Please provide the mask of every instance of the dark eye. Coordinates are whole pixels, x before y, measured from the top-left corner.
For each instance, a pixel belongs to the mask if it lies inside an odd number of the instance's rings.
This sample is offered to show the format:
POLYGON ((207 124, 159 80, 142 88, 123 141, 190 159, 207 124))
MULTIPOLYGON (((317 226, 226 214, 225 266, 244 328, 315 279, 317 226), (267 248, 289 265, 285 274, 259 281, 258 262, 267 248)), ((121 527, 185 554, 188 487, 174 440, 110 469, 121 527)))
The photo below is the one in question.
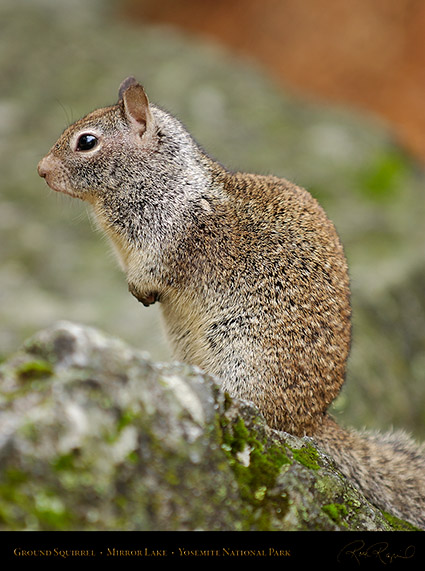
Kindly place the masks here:
POLYGON ((78 151, 88 151, 92 149, 98 144, 98 140, 97 137, 91 134, 82 134, 78 139, 76 149, 78 151))

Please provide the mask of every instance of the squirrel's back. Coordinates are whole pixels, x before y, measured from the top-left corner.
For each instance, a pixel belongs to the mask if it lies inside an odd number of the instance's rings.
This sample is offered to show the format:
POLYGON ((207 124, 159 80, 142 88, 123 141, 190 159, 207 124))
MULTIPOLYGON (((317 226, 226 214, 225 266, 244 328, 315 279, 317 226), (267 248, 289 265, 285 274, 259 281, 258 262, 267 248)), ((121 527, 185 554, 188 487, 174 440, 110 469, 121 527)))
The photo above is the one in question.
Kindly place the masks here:
POLYGON ((193 363, 216 375, 231 394, 250 400, 258 406, 271 426, 299 435, 312 434, 320 424, 327 409, 339 392, 345 377, 345 370, 350 344, 350 303, 348 274, 343 250, 334 227, 317 202, 309 193, 285 180, 274 177, 222 172, 220 176, 224 199, 212 205, 207 222, 192 226, 185 234, 184 243, 179 245, 180 261, 186 267, 184 288, 179 292, 179 302, 165 303, 163 309, 167 329, 177 358, 193 363), (195 262, 187 272, 188 260, 195 262), (207 284, 207 296, 202 294, 207 284))
POLYGON ((343 430, 329 418, 326 411, 344 383, 346 363, 350 347, 350 291, 346 260, 336 230, 314 198, 307 191, 276 177, 229 172, 207 156, 177 119, 149 103, 143 88, 131 77, 121 85, 118 104, 91 113, 67 129, 39 165, 39 172, 53 189, 90 202, 98 222, 112 242, 127 278, 130 292, 145 305, 160 302, 167 331, 176 358, 198 366, 217 376, 228 393, 254 402, 272 427, 299 435, 312 436, 333 457, 342 470, 374 503, 419 526, 425 527, 425 453, 402 435, 363 435, 343 430))

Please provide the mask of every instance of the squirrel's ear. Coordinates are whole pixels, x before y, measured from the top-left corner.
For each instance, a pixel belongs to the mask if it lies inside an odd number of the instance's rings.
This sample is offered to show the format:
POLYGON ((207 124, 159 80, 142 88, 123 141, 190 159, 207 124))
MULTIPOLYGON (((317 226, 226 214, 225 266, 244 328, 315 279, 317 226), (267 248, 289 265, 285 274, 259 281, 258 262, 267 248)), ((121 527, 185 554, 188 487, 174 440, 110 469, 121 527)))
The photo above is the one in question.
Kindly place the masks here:
POLYGON ((125 78, 121 84, 119 88, 119 102, 123 100, 123 95, 126 90, 132 85, 138 85, 138 83, 136 79, 132 76, 125 78))
POLYGON ((121 85, 119 93, 120 97, 120 102, 123 102, 125 113, 130 124, 132 124, 141 132, 145 132, 149 127, 152 122, 152 116, 149 107, 149 102, 146 94, 143 88, 134 78, 130 77, 125 80, 121 85))

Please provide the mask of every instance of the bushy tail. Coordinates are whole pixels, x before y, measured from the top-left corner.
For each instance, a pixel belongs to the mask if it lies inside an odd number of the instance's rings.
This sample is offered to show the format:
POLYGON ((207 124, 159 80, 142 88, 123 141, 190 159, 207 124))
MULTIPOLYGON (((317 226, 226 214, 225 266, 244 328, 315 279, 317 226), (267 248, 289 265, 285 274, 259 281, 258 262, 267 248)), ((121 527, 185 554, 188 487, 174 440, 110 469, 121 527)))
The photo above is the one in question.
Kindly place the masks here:
POLYGON ((419 528, 425 529, 425 448, 416 444, 409 436, 402 432, 385 433, 361 432, 346 430, 338 425, 328 416, 319 431, 313 437, 327 454, 331 456, 343 474, 353 482, 373 504, 399 518, 407 521, 419 528))

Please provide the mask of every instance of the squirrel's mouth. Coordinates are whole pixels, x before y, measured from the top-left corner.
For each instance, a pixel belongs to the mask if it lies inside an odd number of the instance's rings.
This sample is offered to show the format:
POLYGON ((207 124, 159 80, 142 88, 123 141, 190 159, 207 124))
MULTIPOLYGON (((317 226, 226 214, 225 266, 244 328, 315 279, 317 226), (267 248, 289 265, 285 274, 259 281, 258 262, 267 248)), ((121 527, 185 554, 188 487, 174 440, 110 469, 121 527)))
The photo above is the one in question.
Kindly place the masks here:
POLYGON ((46 177, 46 181, 49 187, 56 192, 62 193, 67 195, 73 198, 78 198, 82 198, 71 190, 66 188, 62 188, 51 183, 50 183, 48 179, 46 177))
POLYGON ((68 195, 69 196, 73 198, 77 198, 81 199, 83 198, 70 189, 63 186, 57 184, 49 179, 49 175, 42 177, 45 178, 47 184, 53 191, 68 195))
POLYGON ((66 177, 59 161, 51 155, 47 155, 38 163, 38 173, 40 177, 44 178, 49 187, 54 191, 69 195, 74 198, 82 198, 73 189, 69 188, 68 181, 68 177, 66 177))

